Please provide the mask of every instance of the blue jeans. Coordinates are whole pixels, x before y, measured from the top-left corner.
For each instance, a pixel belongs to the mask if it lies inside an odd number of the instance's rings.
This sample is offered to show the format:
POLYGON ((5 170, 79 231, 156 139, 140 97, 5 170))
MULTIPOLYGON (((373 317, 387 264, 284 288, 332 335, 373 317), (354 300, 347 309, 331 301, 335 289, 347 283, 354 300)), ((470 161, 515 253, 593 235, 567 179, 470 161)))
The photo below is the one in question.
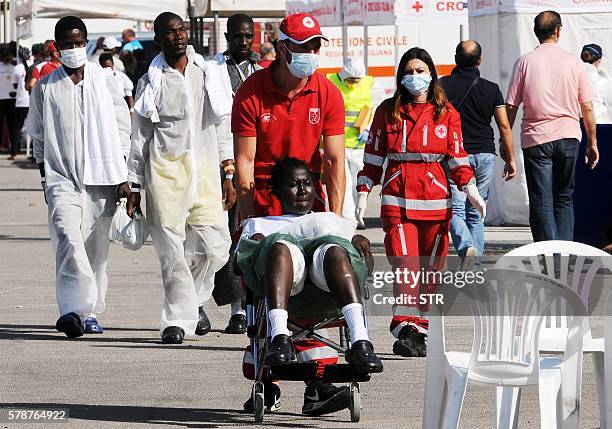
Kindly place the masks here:
MULTIPOLYGON (((451 238, 454 246, 460 257, 463 257, 466 251, 470 247, 476 247, 478 257, 483 254, 484 244, 484 219, 481 218, 480 214, 471 204, 467 198, 465 193, 459 190, 452 180, 449 180, 451 187, 453 215, 450 225, 451 238)), ((495 164, 495 154, 489 153, 469 154, 470 164, 473 170, 479 192, 485 202, 488 201, 489 185, 493 177, 495 164)))
POLYGON ((575 166, 579 151, 580 142, 576 139, 567 138, 558 140, 532 147, 523 150, 525 169, 530 206, 530 225, 534 241, 557 240, 563 240, 572 241, 574 224, 573 197, 575 178, 575 166))

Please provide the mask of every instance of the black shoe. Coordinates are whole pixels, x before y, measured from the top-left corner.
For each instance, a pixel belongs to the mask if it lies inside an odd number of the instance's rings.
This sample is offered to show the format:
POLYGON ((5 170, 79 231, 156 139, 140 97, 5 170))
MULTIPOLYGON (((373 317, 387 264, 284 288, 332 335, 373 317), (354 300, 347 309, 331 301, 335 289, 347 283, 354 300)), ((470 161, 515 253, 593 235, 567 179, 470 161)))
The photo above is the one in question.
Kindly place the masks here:
POLYGON ((205 335, 210 332, 211 328, 211 324, 204 310, 203 306, 198 307, 199 315, 199 320, 195 332, 196 335, 201 336, 205 335))
POLYGON ((227 326, 224 331, 225 333, 230 334, 242 334, 246 333, 246 329, 247 319, 245 315, 241 314, 236 314, 231 317, 227 326))
POLYGON ((346 361, 352 364, 358 372, 364 374, 383 372, 383 363, 375 353, 371 342, 366 340, 359 340, 354 343, 346 353, 346 361))
POLYGON ((167 344, 182 344, 184 336, 184 331, 181 327, 171 326, 163 330, 162 336, 162 343, 167 344))
POLYGON ((76 338, 82 336, 84 332, 84 326, 82 321, 78 314, 72 312, 61 316, 56 323, 56 330, 65 334, 69 338, 76 338))
POLYGON ((278 334, 273 339, 265 356, 264 361, 264 365, 274 366, 287 365, 295 356, 293 346, 289 336, 285 334, 278 334))
POLYGON ((304 403, 302 409, 303 414, 316 416, 333 413, 350 407, 350 395, 349 388, 345 386, 339 388, 331 384, 318 381, 314 381, 307 384, 304 394, 304 403))
POLYGON ((426 357, 427 342, 426 344, 427 335, 419 332, 414 326, 406 325, 400 330, 398 337, 393 346, 393 353, 405 357, 426 357))
MULTIPOLYGON (((280 409, 281 404, 280 399, 281 392, 280 387, 274 383, 264 384, 264 407, 265 412, 272 412, 280 409)), ((243 408, 246 413, 253 414, 254 412, 253 398, 251 397, 244 403, 243 408)))

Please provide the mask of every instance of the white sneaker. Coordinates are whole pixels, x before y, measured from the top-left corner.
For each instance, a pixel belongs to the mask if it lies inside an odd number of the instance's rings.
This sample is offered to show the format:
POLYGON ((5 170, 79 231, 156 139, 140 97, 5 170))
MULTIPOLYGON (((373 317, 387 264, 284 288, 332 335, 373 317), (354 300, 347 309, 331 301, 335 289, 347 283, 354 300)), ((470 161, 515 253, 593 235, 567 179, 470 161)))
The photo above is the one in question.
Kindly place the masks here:
POLYGON ((473 270, 477 255, 477 250, 475 247, 471 246, 467 248, 467 249, 462 260, 460 268, 461 271, 469 271, 473 270))

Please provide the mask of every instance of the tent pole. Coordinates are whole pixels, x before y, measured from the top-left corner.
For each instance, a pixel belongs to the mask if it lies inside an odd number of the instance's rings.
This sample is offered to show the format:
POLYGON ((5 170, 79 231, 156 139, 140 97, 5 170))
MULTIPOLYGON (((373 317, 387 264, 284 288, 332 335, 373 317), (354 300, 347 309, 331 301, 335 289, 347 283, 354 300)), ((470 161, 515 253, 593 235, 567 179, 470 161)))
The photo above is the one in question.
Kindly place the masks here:
POLYGON ((217 54, 219 50, 218 34, 219 28, 219 17, 218 12, 214 12, 214 51, 213 55, 217 54))
POLYGON ((368 52, 369 48, 368 43, 368 25, 364 23, 364 61, 366 73, 366 76, 368 73, 368 52))
POLYGON ((396 22, 394 26, 395 28, 395 33, 394 37, 395 49, 394 68, 397 75, 397 69, 399 62, 399 28, 396 22))
POLYGON ((9 6, 9 1, 7 0, 2 0, 3 18, 3 42, 8 44, 9 40, 9 6))
POLYGON ((342 0, 342 35, 343 43, 342 48, 343 66, 348 56, 348 27, 346 23, 345 16, 344 11, 345 13, 345 4, 346 0, 342 0))

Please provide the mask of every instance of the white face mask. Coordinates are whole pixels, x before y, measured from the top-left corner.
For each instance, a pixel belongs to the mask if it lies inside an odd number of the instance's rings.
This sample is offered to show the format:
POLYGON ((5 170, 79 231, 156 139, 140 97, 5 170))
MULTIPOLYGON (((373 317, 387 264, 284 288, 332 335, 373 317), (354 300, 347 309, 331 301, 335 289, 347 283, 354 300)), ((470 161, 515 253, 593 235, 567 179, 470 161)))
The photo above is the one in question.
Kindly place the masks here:
POLYGON ((64 50, 60 50, 61 55, 60 60, 62 64, 69 68, 75 69, 80 67, 84 65, 87 59, 86 47, 78 48, 64 50))

